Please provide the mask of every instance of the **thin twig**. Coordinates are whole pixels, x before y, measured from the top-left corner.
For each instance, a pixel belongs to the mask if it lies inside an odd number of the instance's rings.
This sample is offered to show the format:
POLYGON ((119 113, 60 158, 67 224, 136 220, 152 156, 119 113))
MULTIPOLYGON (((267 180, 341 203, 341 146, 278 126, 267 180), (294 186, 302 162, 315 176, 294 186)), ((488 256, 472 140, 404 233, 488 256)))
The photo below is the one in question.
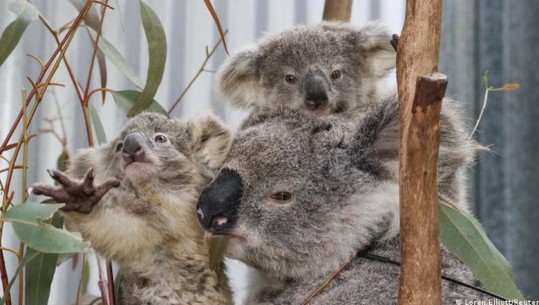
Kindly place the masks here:
POLYGON ((469 139, 471 139, 477 130, 484 113, 487 105, 488 97, 489 90, 488 83, 486 83, 487 87, 484 94, 483 104, 479 115, 475 125, 472 131, 469 136, 469 139))
MULTIPOLYGON (((172 112, 182 99, 191 87, 196 80, 200 75, 201 73, 205 71, 205 67, 209 60, 213 55, 222 41, 221 37, 209 53, 208 52, 207 45, 205 50, 206 52, 206 57, 201 66, 195 75, 188 84, 185 89, 181 92, 179 96, 171 107, 168 111, 169 115, 172 112)), ((224 30, 223 38, 228 32, 228 30, 224 30)))
POLYGON ((341 268, 331 274, 319 287, 305 298, 300 304, 301 305, 306 305, 312 301, 315 298, 333 281, 344 269, 348 268, 351 264, 350 262, 341 267, 341 268))

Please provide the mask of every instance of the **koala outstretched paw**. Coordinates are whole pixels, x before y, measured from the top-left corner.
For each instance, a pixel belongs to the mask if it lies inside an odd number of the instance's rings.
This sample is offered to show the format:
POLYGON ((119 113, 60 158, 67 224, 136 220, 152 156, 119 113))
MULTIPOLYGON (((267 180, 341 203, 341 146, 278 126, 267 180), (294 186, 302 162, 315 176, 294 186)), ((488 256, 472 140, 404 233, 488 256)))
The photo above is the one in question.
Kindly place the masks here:
POLYGON ((55 170, 48 170, 49 175, 61 185, 58 187, 47 185, 36 185, 32 187, 31 192, 36 195, 42 195, 50 197, 66 205, 59 209, 67 212, 74 211, 85 214, 89 214, 93 208, 110 189, 120 186, 120 181, 116 179, 110 179, 98 186, 94 186, 94 180, 95 176, 92 168, 90 169, 80 183, 73 180, 63 173, 55 170))

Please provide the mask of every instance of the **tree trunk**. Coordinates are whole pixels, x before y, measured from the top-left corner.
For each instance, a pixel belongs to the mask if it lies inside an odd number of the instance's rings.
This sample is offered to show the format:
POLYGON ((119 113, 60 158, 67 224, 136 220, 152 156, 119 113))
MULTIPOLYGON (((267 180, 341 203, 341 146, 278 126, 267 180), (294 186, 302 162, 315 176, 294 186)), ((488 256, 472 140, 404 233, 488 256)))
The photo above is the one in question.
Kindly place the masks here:
POLYGON ((441 274, 438 211, 437 164, 440 137, 439 122, 441 103, 447 83, 447 77, 437 73, 439 54, 442 4, 441 0, 425 1, 407 0, 405 24, 398 44, 397 61, 397 76, 400 105, 400 154, 401 264, 401 278, 398 301, 399 305, 420 304, 441 304, 441 274))
POLYGON ((323 15, 323 20, 328 21, 340 21, 349 22, 351 17, 352 8, 353 0, 326 0, 325 3, 323 15))

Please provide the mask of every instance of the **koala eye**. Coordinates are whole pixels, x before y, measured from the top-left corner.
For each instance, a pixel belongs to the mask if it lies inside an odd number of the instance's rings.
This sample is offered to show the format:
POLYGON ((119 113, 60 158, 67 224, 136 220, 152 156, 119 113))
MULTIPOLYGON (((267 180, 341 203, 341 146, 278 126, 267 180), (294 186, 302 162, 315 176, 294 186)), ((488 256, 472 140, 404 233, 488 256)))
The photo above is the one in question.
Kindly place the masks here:
POLYGON ((296 77, 293 75, 288 74, 288 75, 285 76, 285 81, 290 84, 295 84, 297 81, 297 77, 296 77))
POLYGON ((279 192, 274 193, 269 197, 273 200, 280 203, 284 203, 289 202, 292 198, 292 194, 288 192, 283 191, 279 191, 279 192))
POLYGON ((121 142, 117 144, 115 148, 116 153, 117 152, 121 151, 123 147, 123 143, 121 142))
POLYGON ((167 137, 163 135, 156 135, 154 139, 156 143, 164 143, 168 141, 167 137))
POLYGON ((335 80, 339 79, 342 75, 342 72, 339 70, 334 70, 331 74, 331 79, 335 80))

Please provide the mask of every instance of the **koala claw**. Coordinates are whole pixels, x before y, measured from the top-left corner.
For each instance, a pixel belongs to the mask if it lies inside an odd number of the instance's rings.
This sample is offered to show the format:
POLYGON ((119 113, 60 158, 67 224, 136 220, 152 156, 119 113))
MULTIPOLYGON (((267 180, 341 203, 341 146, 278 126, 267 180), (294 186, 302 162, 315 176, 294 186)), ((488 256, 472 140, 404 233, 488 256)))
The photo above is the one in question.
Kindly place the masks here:
POLYGON ((43 195, 51 197, 59 202, 63 202, 66 204, 59 210, 66 211, 76 211, 85 214, 89 214, 93 208, 110 189, 120 186, 120 181, 116 179, 110 179, 98 186, 94 186, 94 181, 95 175, 92 168, 86 174, 82 182, 80 183, 76 182, 61 172, 54 170, 48 170, 49 175, 60 184, 60 187, 56 187, 45 185, 36 185, 31 188, 32 193, 36 195, 43 195))

